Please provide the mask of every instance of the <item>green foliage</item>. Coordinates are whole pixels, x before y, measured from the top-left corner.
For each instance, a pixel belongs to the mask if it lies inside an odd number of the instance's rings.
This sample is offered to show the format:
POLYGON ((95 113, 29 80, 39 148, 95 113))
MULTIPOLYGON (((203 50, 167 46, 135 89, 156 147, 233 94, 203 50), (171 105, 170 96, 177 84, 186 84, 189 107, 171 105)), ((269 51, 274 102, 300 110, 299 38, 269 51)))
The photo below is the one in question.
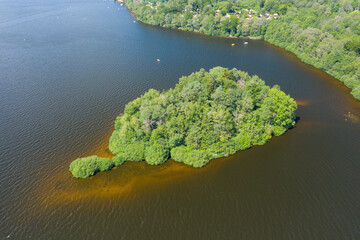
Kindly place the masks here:
POLYGON ((123 151, 121 155, 127 161, 140 161, 144 160, 145 156, 145 147, 143 143, 139 142, 127 145, 122 149, 123 151))
POLYGON ((161 145, 154 145, 147 147, 145 151, 145 160, 148 164, 153 165, 158 165, 164 163, 169 157, 169 150, 165 147, 161 145))
POLYGON ((148 164, 155 165, 164 163, 170 156, 176 161, 195 167, 201 167, 205 165, 212 159, 228 156, 240 150, 244 150, 252 146, 265 144, 273 135, 278 136, 295 125, 295 113, 297 106, 293 99, 281 91, 278 86, 270 88, 257 76, 250 76, 245 72, 234 69, 230 70, 222 67, 215 67, 207 72, 203 69, 188 76, 181 78, 175 88, 161 93, 152 88, 142 96, 136 99, 125 106, 124 114, 116 118, 114 131, 110 139, 109 146, 110 151, 116 155, 113 160, 100 158, 96 156, 76 159, 70 166, 70 170, 75 177, 82 178, 93 176, 96 172, 109 170, 115 165, 121 165, 125 161, 140 161, 145 160, 148 164))
POLYGON ((234 1, 211 1, 207 0, 203 1, 194 1, 191 3, 186 1, 170 0, 162 0, 154 2, 131 1, 127 3, 128 7, 134 12, 139 20, 149 24, 172 28, 177 28, 188 31, 194 31, 216 36, 251 36, 256 37, 263 36, 269 22, 264 15, 266 9, 270 9, 270 13, 278 13, 278 11, 285 13, 292 4, 280 4, 280 2, 275 0, 269 0, 259 8, 256 0, 234 1), (251 18, 248 14, 252 7, 251 18), (248 11, 243 10, 248 8, 248 11))
POLYGON ((115 123, 116 129, 110 139, 109 149, 118 156, 113 159, 116 165, 118 161, 140 161, 144 159, 150 164, 155 165, 165 162, 169 158, 169 153, 174 160, 196 167, 201 167, 205 165, 212 159, 231 155, 237 151, 249 148, 255 144, 261 145, 265 143, 274 135, 280 135, 295 125, 295 111, 297 107, 295 101, 280 90, 278 86, 270 88, 257 76, 250 76, 246 73, 235 69, 229 70, 225 68, 216 67, 207 72, 203 69, 186 77, 181 78, 175 88, 161 93, 152 89, 139 98, 128 104, 122 116, 118 117, 115 123))
POLYGON ((112 161, 113 161, 115 166, 117 166, 121 165, 125 162, 125 158, 123 154, 120 154, 118 155, 114 157, 113 157, 112 161))
MULTIPOLYGON (((350 1, 325 1, 311 0, 307 1, 301 0, 246 0, 238 1, 232 0, 228 1, 212 0, 193 1, 163 0, 155 1, 131 1, 127 2, 128 7, 135 12, 138 19, 149 24, 198 32, 214 36, 240 37, 249 36, 255 38, 262 38, 271 43, 294 53, 303 61, 325 71, 341 81, 350 88, 354 89, 360 85, 360 36, 360 1, 356 0, 350 1)), ((136 111, 138 103, 133 103, 125 112, 136 111)), ((256 103, 256 99, 253 103, 248 101, 249 106, 256 103)))
POLYGON ((349 51, 353 51, 357 53, 358 54, 360 54, 360 41, 350 41, 346 42, 344 46, 345 50, 349 51))
POLYGON ((347 7, 340 4, 332 5, 333 9, 325 4, 319 5, 315 5, 311 8, 291 8, 286 15, 282 16, 276 21, 269 24, 265 36, 265 40, 294 53, 303 61, 325 71, 341 81, 350 88, 354 89, 360 86, 360 39, 357 31, 360 23, 360 13, 358 10, 352 11, 339 11, 347 7))
POLYGON ((286 129, 286 128, 279 126, 274 126, 273 128, 273 132, 274 136, 280 136, 285 133, 286 129))
POLYGON ((234 145, 236 151, 243 150, 250 148, 252 146, 252 142, 250 138, 246 133, 242 132, 239 134, 233 139, 234 145))
POLYGON ((360 100, 360 86, 357 86, 359 87, 354 88, 351 93, 356 99, 360 100))
POLYGON ((111 169, 114 165, 114 163, 112 160, 105 158, 101 158, 95 155, 83 158, 79 158, 73 161, 70 165, 70 170, 74 177, 79 178, 86 178, 91 176, 95 174, 100 171, 107 171, 111 169))
POLYGON ((265 5, 264 3, 264 8, 266 12, 278 12, 280 7, 280 3, 278 1, 274 0, 266 0, 265 5))
POLYGON ((210 155, 207 151, 203 150, 193 150, 190 148, 185 147, 187 146, 181 146, 179 147, 173 148, 171 151, 171 155, 172 159, 178 162, 182 162, 188 165, 195 167, 202 167, 208 163, 210 159, 210 155))
POLYGON ((98 158, 98 161, 97 162, 99 171, 107 171, 111 169, 114 165, 114 164, 110 159, 104 158, 98 158))

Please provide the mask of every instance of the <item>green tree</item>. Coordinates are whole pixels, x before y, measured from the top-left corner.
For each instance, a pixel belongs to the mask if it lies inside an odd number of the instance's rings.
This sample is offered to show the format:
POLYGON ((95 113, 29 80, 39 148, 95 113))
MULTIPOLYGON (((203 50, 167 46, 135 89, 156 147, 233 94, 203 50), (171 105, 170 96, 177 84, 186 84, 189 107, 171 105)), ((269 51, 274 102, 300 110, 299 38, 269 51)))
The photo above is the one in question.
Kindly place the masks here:
POLYGON ((75 160, 70 164, 70 168, 69 169, 73 176, 77 178, 86 178, 91 176, 97 173, 97 172, 110 170, 114 165, 114 163, 109 159, 105 158, 101 158, 95 155, 83 158, 79 158, 75 160))
POLYGON ((153 145, 146 148, 145 153, 145 160, 148 164, 153 165, 158 165, 164 163, 169 157, 169 151, 165 146, 156 144, 157 145, 153 145))

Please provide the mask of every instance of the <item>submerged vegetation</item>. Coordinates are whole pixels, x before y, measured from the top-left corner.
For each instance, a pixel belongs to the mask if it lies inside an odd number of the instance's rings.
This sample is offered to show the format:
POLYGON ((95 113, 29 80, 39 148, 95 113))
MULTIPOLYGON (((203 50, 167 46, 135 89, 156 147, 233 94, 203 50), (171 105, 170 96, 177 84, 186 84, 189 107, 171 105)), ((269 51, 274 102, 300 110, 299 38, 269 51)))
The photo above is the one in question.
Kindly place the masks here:
POLYGON ((360 0, 354 0, 234 0, 225 1, 217 0, 145 0, 135 1, 130 0, 125 3, 140 21, 153 25, 198 32, 214 36, 263 38, 270 43, 283 48, 295 54, 303 61, 325 71, 341 81, 348 87, 352 89, 352 95, 360 101, 360 0))
POLYGON ((288 129, 295 125, 295 112, 297 105, 293 99, 280 90, 279 86, 269 87, 257 76, 250 76, 245 72, 235 69, 230 70, 220 67, 216 67, 207 72, 203 69, 186 77, 181 78, 175 88, 162 92, 151 89, 142 96, 127 104, 123 114, 115 120, 115 130, 110 138, 109 147, 110 151, 116 155, 112 160, 99 158, 95 156, 75 160, 70 166, 70 170, 76 178, 84 178, 92 175, 99 171, 105 171, 126 161, 145 161, 149 164, 154 165, 162 164, 170 157, 174 160, 195 167, 201 167, 205 165, 212 159, 227 156, 240 150, 244 150, 252 146, 265 144, 271 137, 281 135, 288 129))

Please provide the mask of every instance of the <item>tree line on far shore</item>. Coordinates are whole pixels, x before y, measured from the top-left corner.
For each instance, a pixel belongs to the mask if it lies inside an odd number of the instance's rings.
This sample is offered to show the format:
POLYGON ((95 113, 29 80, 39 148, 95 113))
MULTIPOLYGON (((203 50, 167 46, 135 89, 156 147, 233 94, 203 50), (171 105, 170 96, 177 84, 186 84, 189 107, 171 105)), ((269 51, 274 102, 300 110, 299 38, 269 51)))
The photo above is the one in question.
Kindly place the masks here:
POLYGON ((213 36, 264 38, 268 42, 294 53, 303 61, 325 71, 341 81, 348 87, 352 89, 352 95, 360 101, 360 0, 341 1, 333 0, 236 0, 224 1, 214 0, 155 0, 139 1, 127 1, 127 5, 135 14, 139 21, 153 25, 198 32, 213 36))

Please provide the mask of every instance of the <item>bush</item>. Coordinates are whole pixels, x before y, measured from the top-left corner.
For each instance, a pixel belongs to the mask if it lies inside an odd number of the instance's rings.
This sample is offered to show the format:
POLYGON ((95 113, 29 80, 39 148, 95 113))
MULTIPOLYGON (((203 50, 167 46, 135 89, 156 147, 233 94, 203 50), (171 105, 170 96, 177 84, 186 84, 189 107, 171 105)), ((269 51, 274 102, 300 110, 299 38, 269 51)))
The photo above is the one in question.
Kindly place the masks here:
POLYGON ((125 160, 128 161, 140 161, 144 160, 145 151, 145 147, 143 143, 139 142, 138 143, 130 144, 126 146, 123 155, 125 160))
POLYGON ((273 126, 273 132, 274 136, 280 136, 286 132, 286 128, 279 126, 273 126))
POLYGON ((99 171, 107 171, 111 169, 114 165, 113 161, 107 158, 99 158, 98 156, 98 160, 97 163, 99 171))
POLYGON ((114 157, 113 157, 112 161, 114 162, 115 166, 118 166, 123 164, 125 160, 124 154, 120 154, 118 155, 114 157))
POLYGON ((173 148, 171 151, 171 156, 174 160, 178 162, 182 162, 188 165, 195 167, 202 167, 207 164, 210 160, 210 157, 211 159, 209 152, 211 151, 199 150, 191 150, 188 148, 184 146, 180 146, 180 147, 173 148))
POLYGON ((353 89, 351 93, 356 99, 360 100, 360 85, 358 86, 354 89, 353 89))
POLYGON ((349 51, 353 51, 357 53, 358 54, 360 54, 360 41, 349 41, 345 43, 344 46, 345 50, 349 51))
POLYGON ((163 146, 161 145, 153 145, 151 146, 146 148, 145 151, 145 160, 148 164, 153 165, 158 165, 164 163, 169 157, 169 150, 163 146))
POLYGON ((183 163, 197 168, 205 166, 210 160, 210 154, 209 154, 204 150, 192 150, 188 151, 183 160, 183 163))
POLYGON ((235 147, 235 142, 233 141, 224 141, 222 142, 218 142, 213 144, 208 148, 208 152, 211 153, 212 157, 212 158, 216 158, 225 157, 233 154, 236 152, 235 147))
POLYGON ((184 142, 184 136, 180 134, 175 134, 174 136, 169 139, 169 147, 172 148, 182 145, 184 142))
POLYGON ((113 161, 109 159, 105 158, 101 158, 95 155, 83 158, 79 158, 73 161, 70 165, 70 170, 74 177, 79 178, 86 178, 91 176, 95 174, 100 171, 106 171, 111 169, 114 165, 113 161))
POLYGON ((240 133, 235 137, 232 139, 231 139, 233 142, 235 151, 244 150, 250 148, 252 146, 252 142, 250 138, 248 137, 246 133, 240 133))
POLYGON ((177 162, 183 162, 183 158, 184 160, 186 153, 187 155, 187 150, 185 146, 184 145, 171 149, 170 154, 172 159, 177 162))
MULTIPOLYGON (((115 130, 110 138, 109 143, 109 149, 112 153, 116 155, 120 153, 121 145, 121 143, 119 135, 118 130, 115 130)), ((120 124, 118 124, 120 121, 120 119, 117 119, 115 123, 115 128, 120 126, 120 124)))

